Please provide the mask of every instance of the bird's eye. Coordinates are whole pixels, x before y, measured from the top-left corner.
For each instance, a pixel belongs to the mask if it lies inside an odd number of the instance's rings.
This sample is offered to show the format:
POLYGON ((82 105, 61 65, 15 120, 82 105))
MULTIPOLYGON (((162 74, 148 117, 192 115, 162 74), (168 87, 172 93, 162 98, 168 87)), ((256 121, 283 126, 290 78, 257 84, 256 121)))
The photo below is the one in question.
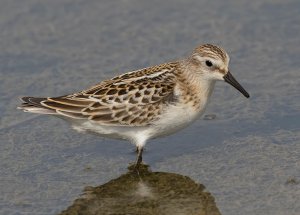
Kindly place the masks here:
POLYGON ((205 62, 206 66, 211 67, 213 65, 211 61, 207 60, 205 62))

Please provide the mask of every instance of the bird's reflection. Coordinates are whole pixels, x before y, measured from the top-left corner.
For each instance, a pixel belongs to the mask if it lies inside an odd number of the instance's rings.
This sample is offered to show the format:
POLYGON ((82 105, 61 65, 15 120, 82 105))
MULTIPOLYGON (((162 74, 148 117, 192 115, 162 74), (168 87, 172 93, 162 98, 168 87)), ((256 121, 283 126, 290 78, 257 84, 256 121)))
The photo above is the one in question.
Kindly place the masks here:
POLYGON ((188 177, 174 173, 160 172, 152 172, 148 166, 142 164, 139 168, 138 172, 134 170, 134 166, 129 166, 127 173, 100 186, 86 188, 83 196, 75 201, 71 206, 61 213, 61 215, 82 214, 86 215, 107 214, 111 215, 114 214, 123 215, 127 214, 134 215, 146 215, 150 214, 165 215, 203 215, 219 215, 220 213, 211 194, 207 192, 202 184, 198 184, 188 177))

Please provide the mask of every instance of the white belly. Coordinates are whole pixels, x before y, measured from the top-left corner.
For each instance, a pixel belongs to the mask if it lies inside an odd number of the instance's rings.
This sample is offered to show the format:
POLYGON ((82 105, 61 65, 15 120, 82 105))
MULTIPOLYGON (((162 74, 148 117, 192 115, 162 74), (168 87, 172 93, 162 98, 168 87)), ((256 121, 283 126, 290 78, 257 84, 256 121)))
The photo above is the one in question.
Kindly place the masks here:
POLYGON ((89 120, 80 122, 74 123, 72 127, 76 130, 80 132, 90 132, 95 133, 101 136, 106 137, 117 139, 126 139, 137 145, 144 145, 148 139, 164 136, 174 133, 179 130, 187 126, 201 116, 205 108, 205 103, 201 108, 197 110, 187 105, 182 104, 180 105, 169 105, 159 118, 159 119, 146 126, 119 126, 103 125, 89 120))
POLYGON ((158 121, 154 122, 154 124, 149 131, 151 138, 154 138, 162 136, 166 136, 170 134, 174 133, 188 126, 202 115, 204 111, 204 107, 200 110, 196 110, 189 106, 184 105, 180 106, 169 106, 168 110, 164 112, 164 113, 158 121))

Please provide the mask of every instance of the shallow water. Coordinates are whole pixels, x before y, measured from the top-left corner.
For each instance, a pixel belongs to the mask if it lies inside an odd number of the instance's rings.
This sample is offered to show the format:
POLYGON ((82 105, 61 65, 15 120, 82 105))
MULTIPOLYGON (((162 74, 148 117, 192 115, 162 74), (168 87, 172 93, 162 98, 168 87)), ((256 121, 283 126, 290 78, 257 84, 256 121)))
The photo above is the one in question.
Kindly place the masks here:
POLYGON ((221 214, 300 214, 300 77, 299 73, 300 61, 300 1, 245 1, 232 0, 228 1, 150 1, 127 0, 113 1, 80 0, 44 1, 33 0, 15 1, 7 0, 0 3, 0 134, 0 193, 0 214, 56 214, 67 208, 81 194, 84 187, 101 185, 126 173, 128 164, 135 160, 134 147, 126 142, 105 139, 90 135, 81 135, 70 129, 67 123, 55 118, 24 113, 16 109, 18 97, 27 95, 38 96, 57 96, 80 90, 99 81, 124 72, 180 58, 188 54, 196 45, 209 42, 219 44, 227 50, 231 58, 231 71, 243 86, 249 91, 251 98, 247 100, 237 91, 225 83, 218 83, 206 112, 217 116, 211 120, 199 120, 186 129, 172 136, 151 141, 147 144, 144 159, 153 171, 165 172, 188 176, 197 183, 203 184, 215 199, 216 205, 221 214))

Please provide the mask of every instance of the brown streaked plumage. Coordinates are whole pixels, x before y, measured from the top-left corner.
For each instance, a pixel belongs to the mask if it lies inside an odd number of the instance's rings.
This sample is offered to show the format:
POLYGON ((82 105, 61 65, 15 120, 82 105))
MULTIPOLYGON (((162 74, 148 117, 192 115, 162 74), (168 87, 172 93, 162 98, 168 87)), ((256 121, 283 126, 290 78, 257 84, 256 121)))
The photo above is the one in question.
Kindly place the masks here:
MULTIPOLYGON (((103 82, 88 89, 75 94, 59 97, 51 97, 42 99, 38 99, 39 106, 53 111, 54 113, 64 115, 76 119, 87 119, 101 122, 104 124, 130 126, 144 126, 148 125, 159 116, 163 108, 163 104, 169 102, 174 98, 173 91, 176 81, 175 70, 179 63, 170 63, 157 66, 151 68, 147 68, 136 72, 118 76, 108 81, 103 82), (157 72, 162 73, 156 76, 157 72)), ((31 97, 30 100, 25 100, 25 102, 30 105, 37 99, 31 97)), ((25 103, 22 108, 26 107, 25 103)))
POLYGON ((232 85, 240 91, 247 97, 250 95, 241 87, 228 70, 229 57, 224 50, 214 45, 206 44, 196 48, 189 58, 178 61, 159 65, 123 74, 108 80, 103 81, 85 90, 72 94, 64 96, 43 98, 27 97, 22 98, 23 103, 19 108, 29 112, 57 115, 67 119, 73 124, 73 128, 80 131, 90 131, 101 135, 110 137, 131 140, 138 148, 138 152, 137 165, 142 161, 142 155, 143 147, 148 139, 170 134, 190 124, 204 112, 208 99, 212 92, 214 85, 217 80, 224 80, 232 85))
POLYGON ((221 48, 214 45, 209 44, 205 44, 205 45, 200 46, 195 49, 195 52, 198 53, 205 53, 205 55, 210 57, 215 58, 216 56, 216 55, 220 58, 225 62, 228 57, 228 56, 225 51, 221 48))

